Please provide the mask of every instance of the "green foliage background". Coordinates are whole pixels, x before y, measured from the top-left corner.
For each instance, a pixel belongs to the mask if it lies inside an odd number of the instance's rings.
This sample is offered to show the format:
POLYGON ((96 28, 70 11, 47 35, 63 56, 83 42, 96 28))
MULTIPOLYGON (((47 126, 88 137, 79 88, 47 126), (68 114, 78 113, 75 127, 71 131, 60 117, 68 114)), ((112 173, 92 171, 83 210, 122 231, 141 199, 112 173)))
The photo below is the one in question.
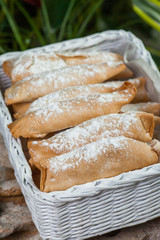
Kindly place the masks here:
POLYGON ((152 55, 159 68, 160 66, 160 0, 100 0, 41 0, 41 4, 40 8, 29 3, 30 2, 37 2, 33 0, 0 0, 0 54, 10 51, 17 51, 44 45, 68 39, 80 37, 110 29, 123 29, 131 31, 142 40, 152 55))

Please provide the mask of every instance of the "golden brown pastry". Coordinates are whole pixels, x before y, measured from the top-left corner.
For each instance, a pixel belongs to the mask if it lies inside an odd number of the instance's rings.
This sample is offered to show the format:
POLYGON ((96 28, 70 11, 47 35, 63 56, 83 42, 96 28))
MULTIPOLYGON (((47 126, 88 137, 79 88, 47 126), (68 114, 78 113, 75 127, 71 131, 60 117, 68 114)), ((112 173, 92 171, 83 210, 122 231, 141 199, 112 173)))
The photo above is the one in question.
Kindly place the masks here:
POLYGON ((110 137, 123 136, 135 139, 141 141, 145 142, 149 142, 152 140, 154 128, 154 115, 152 114, 140 112, 128 112, 130 113, 116 114, 110 114, 103 116, 98 117, 87 121, 75 127, 62 132, 53 136, 53 137, 39 141, 28 141, 28 147, 31 158, 30 161, 31 166, 36 165, 37 168, 40 168, 39 165, 40 160, 45 159, 51 158, 66 153, 83 146, 87 144, 98 140, 104 137, 110 137))
POLYGON ((43 137, 49 133, 75 126, 85 121, 102 115, 119 112, 122 106, 130 102, 134 97, 136 93, 136 89, 133 84, 126 81, 118 91, 112 93, 100 94, 93 94, 82 97, 74 98, 63 101, 54 102, 37 110, 24 115, 20 118, 14 122, 9 125, 10 130, 14 137, 18 138, 20 136, 27 137, 25 138, 43 137))
POLYGON ((160 117, 156 116, 154 116, 154 120, 155 126, 160 125, 160 117))
MULTIPOLYGON (((123 57, 117 54, 115 54, 107 52, 101 52, 103 51, 97 52, 88 52, 78 51, 76 52, 69 52, 57 53, 57 57, 58 56, 64 60, 67 64, 67 65, 84 64, 92 64, 105 62, 110 65, 108 66, 113 66, 114 63, 115 65, 115 62, 118 62, 123 60, 123 57)), ((133 72, 130 69, 126 68, 125 69, 116 75, 113 79, 128 79, 132 77, 133 76, 133 72)), ((112 79, 111 77, 110 79, 112 79)))
MULTIPOLYGON (((68 99, 74 98, 80 96, 86 96, 93 93, 110 93, 116 90, 116 88, 118 88, 125 82, 117 82, 117 84, 114 82, 106 82, 108 83, 100 84, 93 84, 77 86, 70 87, 59 90, 55 92, 51 93, 39 98, 33 102, 32 103, 28 103, 29 108, 26 113, 28 114, 30 112, 37 110, 54 102, 58 101, 62 101, 68 99)), ((22 116, 22 114, 17 112, 14 116, 18 119, 18 118, 22 116)), ((20 105, 21 103, 17 104, 14 105, 20 105)))
POLYGON ((106 80, 126 68, 124 64, 117 65, 110 68, 106 63, 100 64, 84 65, 79 65, 68 67, 58 70, 46 72, 28 77, 14 84, 6 90, 5 95, 5 100, 7 105, 22 102, 30 102, 49 93, 54 92, 60 89, 72 86, 81 85, 100 83, 106 80))
POLYGON ((80 52, 69 52, 65 57, 65 53, 57 54, 52 52, 50 53, 32 53, 22 54, 21 56, 14 58, 8 60, 3 63, 3 69, 6 75, 10 77, 12 81, 12 83, 14 83, 26 77, 46 71, 50 71, 56 69, 62 68, 70 65, 87 64, 100 63, 105 62, 110 66, 112 67, 117 64, 122 63, 123 58, 119 55, 114 53, 104 52, 90 52, 86 53, 80 52))
POLYGON ((30 54, 22 54, 21 56, 17 57, 7 60, 3 63, 3 69, 6 75, 11 78, 12 82, 13 83, 14 83, 22 79, 31 75, 37 74, 40 72, 52 70, 66 66, 66 63, 59 57, 55 54, 54 53, 50 54, 42 53, 40 54, 34 53, 30 54))
MULTIPOLYGON (((21 115, 27 111, 27 113, 37 110, 43 106, 51 103, 51 102, 64 100, 72 98, 78 96, 84 96, 88 95, 92 93, 110 93, 114 91, 118 88, 121 87, 124 82, 125 81, 110 81, 112 82, 107 82, 100 84, 93 84, 78 86, 71 87, 65 88, 55 92, 46 95, 38 99, 31 103, 21 103, 13 104, 14 109, 16 108, 17 112, 14 116, 18 119, 21 115)), ((148 96, 147 92, 145 88, 145 78, 140 77, 142 78, 137 78, 129 80, 128 81, 132 83, 137 89, 137 92, 132 102, 141 101, 143 98, 143 101, 148 101, 148 96)))
POLYGON ((18 114, 20 116, 27 111, 31 104, 31 102, 23 102, 21 103, 17 103, 12 105, 12 110, 13 108, 14 113, 18 114))
POLYGON ((111 80, 115 80, 119 79, 124 80, 130 79, 133 75, 133 72, 129 69, 127 68, 125 69, 121 72, 119 73, 115 76, 109 79, 111 80))
POLYGON ((40 189, 45 192, 58 191, 62 191, 67 189, 73 186, 82 184, 94 181, 99 179, 113 177, 122 173, 135 170, 140 169, 147 166, 158 163, 160 143, 157 141, 152 142, 151 145, 129 138, 123 137, 113 137, 103 138, 95 142, 93 142, 82 147, 65 154, 48 159, 43 159, 40 164, 41 164, 41 178, 40 189))
MULTIPOLYGON (((68 52, 69 53, 57 54, 57 55, 63 59, 67 64, 68 65, 75 65, 75 63, 78 64, 92 64, 104 62, 109 63, 111 67, 115 61, 119 61, 123 60, 123 57, 117 54, 116 55, 112 53, 102 52, 88 52, 82 53, 84 52, 78 52, 74 53, 68 52)), ((113 79, 113 80, 118 79, 128 79, 132 77, 133 76, 133 72, 128 68, 126 67, 125 69, 113 77, 110 78, 110 80, 113 79)))
POLYGON ((125 105, 121 108, 121 112, 136 111, 141 111, 151 113, 157 116, 160 116, 160 103, 156 102, 146 102, 148 103, 143 103, 129 104, 125 105))
POLYGON ((132 101, 132 103, 144 102, 148 102, 149 101, 149 97, 147 91, 145 87, 146 83, 146 79, 142 77, 138 77, 140 78, 137 78, 129 80, 129 82, 130 82, 135 85, 136 89, 137 87, 137 92, 135 97, 132 101))
POLYGON ((93 64, 103 62, 108 62, 109 66, 110 65, 116 64, 115 63, 123 60, 123 57, 120 55, 119 54, 105 51, 76 51, 74 52, 70 51, 66 51, 62 52, 56 52, 56 55, 63 59, 66 63, 70 65, 81 64, 93 64))

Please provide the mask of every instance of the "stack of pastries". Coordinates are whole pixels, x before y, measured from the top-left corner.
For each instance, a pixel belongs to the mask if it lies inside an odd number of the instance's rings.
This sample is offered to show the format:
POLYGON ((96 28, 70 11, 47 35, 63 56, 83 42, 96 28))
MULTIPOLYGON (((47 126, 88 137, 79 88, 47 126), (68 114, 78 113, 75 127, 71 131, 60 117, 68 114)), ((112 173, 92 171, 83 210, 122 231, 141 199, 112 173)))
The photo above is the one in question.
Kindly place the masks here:
POLYGON ((160 103, 150 101, 146 88, 146 79, 142 76, 134 78, 134 73, 124 64, 123 57, 118 54, 107 52, 78 52, 57 52, 43 53, 23 54, 19 57, 13 58, 8 60, 3 63, 3 68, 6 75, 11 78, 12 84, 5 92, 5 101, 7 105, 12 105, 15 120, 8 127, 15 138, 23 137, 27 139, 27 144, 30 156, 29 163, 34 175, 38 168, 40 171, 40 190, 46 192, 65 190, 73 186, 104 178, 112 177, 122 173, 142 168, 159 162, 160 144, 158 140, 153 139, 155 126, 160 123, 160 103))

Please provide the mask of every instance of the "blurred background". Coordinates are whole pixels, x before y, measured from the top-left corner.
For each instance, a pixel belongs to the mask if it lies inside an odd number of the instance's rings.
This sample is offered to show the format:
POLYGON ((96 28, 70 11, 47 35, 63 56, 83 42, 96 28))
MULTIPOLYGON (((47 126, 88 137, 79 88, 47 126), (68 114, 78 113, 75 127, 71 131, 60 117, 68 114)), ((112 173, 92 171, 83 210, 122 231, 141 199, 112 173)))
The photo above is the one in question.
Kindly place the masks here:
POLYGON ((120 29, 124 29, 132 32, 143 41, 147 49, 149 50, 160 70, 160 0, 11 0, 0 0, 0 54, 10 51, 26 50, 26 49, 44 45, 64 40, 86 36, 94 33, 113 29, 117 30, 120 29))

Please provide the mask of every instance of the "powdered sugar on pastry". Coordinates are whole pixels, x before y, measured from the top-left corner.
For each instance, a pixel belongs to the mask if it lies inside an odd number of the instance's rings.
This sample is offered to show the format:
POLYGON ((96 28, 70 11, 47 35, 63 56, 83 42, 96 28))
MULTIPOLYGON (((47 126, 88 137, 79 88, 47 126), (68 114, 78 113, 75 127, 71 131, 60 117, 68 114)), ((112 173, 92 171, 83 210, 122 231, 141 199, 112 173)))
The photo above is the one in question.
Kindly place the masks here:
POLYGON ((5 99, 7 104, 11 104, 19 102, 28 102, 43 96, 52 92, 54 92, 60 89, 65 88, 70 86, 83 85, 99 83, 103 82, 111 76, 124 69, 125 65, 124 64, 120 65, 116 68, 110 68, 107 64, 103 63, 102 64, 98 64, 86 65, 88 64, 79 65, 63 68, 61 70, 57 70, 46 72, 32 76, 26 78, 13 85, 5 91, 5 99))
POLYGON ((24 54, 22 55, 15 61, 13 70, 12 71, 12 76, 13 80, 17 75, 21 75, 23 76, 26 70, 30 72, 30 75, 37 74, 40 72, 52 70, 64 67, 66 66, 66 63, 54 53, 48 54, 43 53, 39 54, 33 53, 35 54, 24 54))
MULTIPOLYGON (((100 108, 104 103, 111 103, 113 100, 119 102, 123 101, 125 94, 117 95, 117 92, 112 92, 114 93, 100 94, 93 94, 85 96, 76 97, 71 99, 69 99, 66 101, 52 102, 48 104, 43 107, 43 106, 37 110, 36 111, 33 107, 33 112, 35 115, 36 116, 42 118, 44 117, 45 121, 54 114, 54 116, 58 115, 60 113, 64 113, 62 112, 67 111, 71 113, 72 115, 72 111, 75 113, 74 109, 75 105, 81 107, 82 100, 84 104, 82 106, 84 109, 84 105, 88 107, 90 107, 90 109, 94 108, 95 104, 99 104, 100 108)), ((124 90, 126 94, 127 92, 128 94, 128 90, 124 90)), ((131 94, 129 94, 128 97, 131 97, 131 94)))
POLYGON ((81 85, 81 81, 86 79, 88 77, 92 77, 97 73, 105 72, 106 66, 105 64, 100 64, 102 63, 95 65, 94 64, 88 65, 90 64, 77 65, 69 67, 65 67, 61 69, 57 69, 56 71, 52 71, 44 72, 35 76, 35 81, 33 81, 32 77, 21 80, 24 82, 30 81, 31 86, 40 86, 42 85, 44 81, 53 86, 52 84, 54 80, 54 87, 57 88, 60 82, 61 83, 73 81, 75 81, 78 79, 77 85, 81 85))
POLYGON ((97 141, 65 154, 48 159, 43 159, 41 162, 41 171, 42 175, 41 182, 41 190, 46 192, 64 190, 72 186, 89 182, 99 179, 104 178, 112 177, 117 175, 121 173, 130 171, 148 166, 152 164, 158 163, 158 155, 151 146, 145 143, 134 140, 130 138, 120 137, 116 137, 112 138, 103 138, 97 141))
MULTIPOLYGON (((42 74, 37 76, 38 78, 38 80, 34 82, 31 81, 31 85, 36 86, 38 83, 38 86, 41 86, 43 84, 44 78, 47 83, 52 84, 54 78, 54 87, 57 88, 58 88, 59 83, 61 83, 73 81, 77 79, 78 77, 79 81, 77 84, 81 84, 80 79, 86 79, 86 77, 92 77, 96 74, 94 73, 100 73, 101 69, 103 73, 104 70, 99 68, 98 67, 97 69, 95 65, 76 65, 69 68, 68 67, 61 69, 56 70, 58 71, 53 71, 42 73, 42 74), (71 73, 68 78, 67 75, 70 73, 71 73)), ((104 67, 105 69, 105 66, 104 67)))
POLYGON ((83 146, 87 144, 98 140, 105 137, 112 137, 123 136, 135 139, 140 141, 147 142, 151 141, 153 136, 154 124, 153 115, 151 114, 139 112, 133 112, 135 113, 115 114, 111 114, 95 118, 87 121, 73 128, 69 129, 54 136, 50 138, 39 141, 30 141, 28 144, 29 151, 31 156, 31 160, 30 163, 34 163, 39 169, 39 161, 44 158, 49 158, 66 153, 83 146))
MULTIPOLYGON (((27 112, 28 113, 37 110, 43 106, 47 105, 54 102, 72 98, 78 96, 83 96, 91 94, 93 90, 93 92, 104 92, 104 91, 106 84, 94 84, 90 85, 87 85, 77 86, 65 88, 55 92, 51 93, 40 98, 39 98, 32 103, 27 112)), ((112 85, 111 83, 110 85, 112 85)))
POLYGON ((122 112, 135 111, 142 111, 150 113, 152 113, 157 116, 159 116, 160 114, 160 103, 156 102, 144 102, 146 103, 141 102, 143 103, 128 104, 123 106, 121 109, 122 112))
MULTIPOLYGON (((135 132, 140 130, 142 125, 139 124, 140 120, 138 116, 142 114, 138 113, 127 113, 125 114, 111 114, 104 116, 89 120, 87 122, 83 123, 80 125, 73 128, 69 129, 64 132, 58 134, 49 139, 40 141, 35 141, 31 142, 36 145, 37 144, 39 144, 43 146, 47 146, 51 149, 56 149, 57 153, 60 152, 65 151, 66 146, 70 152, 74 147, 78 147, 79 145, 83 145, 87 141, 92 142, 92 140, 96 138, 96 136, 106 137, 107 136, 120 136, 124 134, 129 135, 134 138, 135 132), (130 130, 134 129, 134 131, 133 132, 130 130)), ((151 140, 150 137, 149 140, 151 140)))
POLYGON ((81 63, 86 64, 105 62, 109 67, 113 67, 118 65, 122 63, 123 57, 117 54, 108 52, 89 52, 77 51, 75 52, 67 52, 57 53, 57 55, 61 57, 63 59, 69 64, 71 65, 75 63, 78 59, 79 62, 81 59, 81 63))
POLYGON ((142 111, 146 109, 146 107, 152 105, 153 107, 157 105, 157 103, 151 102, 153 103, 148 102, 147 103, 143 103, 131 104, 124 105, 121 110, 125 112, 130 111, 136 111, 141 110, 142 111))
POLYGON ((123 137, 107 138, 103 138, 97 141, 90 144, 84 146, 80 148, 67 153, 60 156, 55 157, 48 160, 50 170, 55 174, 60 171, 64 171, 67 169, 73 169, 77 166, 78 166, 81 161, 84 161, 88 163, 92 161, 93 162, 97 160, 98 154, 99 156, 102 152, 106 153, 106 157, 107 159, 107 155, 106 148, 111 149, 116 153, 117 149, 122 150, 128 148, 128 141, 126 141, 126 138, 122 136, 123 137), (74 159, 73 161, 71 160, 74 159))
POLYGON ((20 118, 14 122, 9 125, 12 133, 15 137, 23 136, 24 137, 42 137, 49 133, 49 132, 53 132, 71 127, 79 124, 83 122, 92 118, 107 114, 120 112, 121 106, 131 101, 134 97, 136 93, 136 89, 130 82, 125 82, 122 86, 117 92, 105 94, 93 94, 81 97, 74 98, 63 101, 55 102, 47 105, 47 106, 27 114, 25 114, 20 118), (25 126, 25 129, 22 127, 25 126))
MULTIPOLYGON (((69 87, 46 95, 40 98, 39 98, 32 103, 27 112, 28 113, 37 110, 43 106, 47 105, 56 101, 60 101, 78 96, 83 96, 88 95, 92 93, 106 93, 113 92, 115 89, 120 87, 124 82, 122 81, 111 81, 113 82, 108 82, 101 84, 92 84, 79 86, 69 87)), ((139 86, 140 82, 140 80, 138 79, 129 80, 129 82, 130 82, 136 86, 139 86)))
POLYGON ((106 62, 109 66, 114 67, 122 63, 123 57, 119 55, 114 53, 102 52, 87 52, 89 53, 83 52, 74 52, 66 54, 66 55, 61 52, 60 51, 57 55, 55 52, 47 52, 40 51, 32 53, 22 54, 18 57, 5 61, 3 65, 4 72, 5 72, 7 76, 11 77, 13 83, 23 79, 24 78, 31 75, 37 74, 41 72, 48 71, 64 67, 66 66, 82 64, 89 64, 106 62))

